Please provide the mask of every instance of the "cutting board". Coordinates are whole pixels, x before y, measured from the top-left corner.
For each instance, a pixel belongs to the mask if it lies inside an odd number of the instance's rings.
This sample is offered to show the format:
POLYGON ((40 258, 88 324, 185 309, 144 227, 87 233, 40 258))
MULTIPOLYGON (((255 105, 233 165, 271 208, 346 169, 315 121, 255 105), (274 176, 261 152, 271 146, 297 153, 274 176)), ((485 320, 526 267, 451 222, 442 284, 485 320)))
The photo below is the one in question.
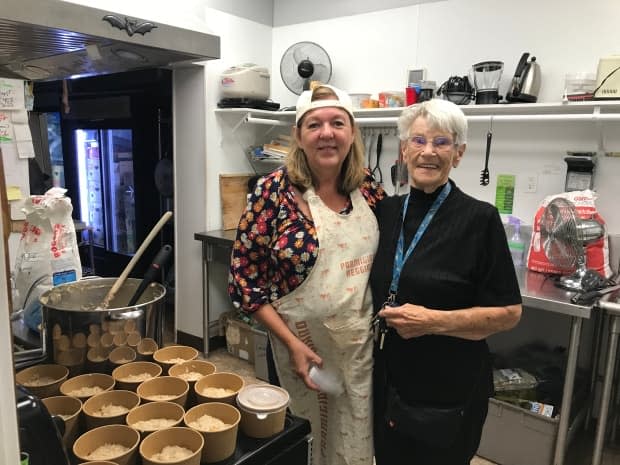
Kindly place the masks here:
POLYGON ((253 174, 220 174, 219 179, 222 219, 222 229, 236 229, 238 225, 241 215, 247 204, 248 184, 249 179, 253 177, 253 174))

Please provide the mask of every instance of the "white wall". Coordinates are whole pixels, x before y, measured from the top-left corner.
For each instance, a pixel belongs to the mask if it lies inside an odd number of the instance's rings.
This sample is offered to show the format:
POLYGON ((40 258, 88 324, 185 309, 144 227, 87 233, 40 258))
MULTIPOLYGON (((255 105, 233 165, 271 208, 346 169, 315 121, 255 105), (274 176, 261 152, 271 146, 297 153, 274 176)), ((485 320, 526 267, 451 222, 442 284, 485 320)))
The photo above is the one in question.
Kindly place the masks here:
MULTIPOLYGON (((314 41, 326 49, 333 64, 332 84, 354 92, 372 92, 402 90, 406 83, 406 69, 424 66, 429 80, 435 80, 438 86, 451 75, 466 75, 474 62, 500 59, 505 65, 499 93, 505 94, 521 53, 526 51, 536 56, 542 71, 541 102, 560 102, 563 91, 565 73, 596 72, 598 57, 620 52, 620 30, 617 26, 620 10, 615 0, 593 0, 585 11, 583 2, 576 0, 521 1, 517 4, 503 0, 449 0, 338 18, 274 28, 272 68, 272 98, 284 105, 294 105, 296 96, 287 89, 279 77, 280 58, 288 47, 297 41, 314 41)), ((563 159, 567 150, 597 150, 598 133, 593 123, 528 123, 493 124, 494 136, 490 162, 491 184, 486 187, 479 186, 487 124, 471 124, 468 150, 461 166, 453 172, 454 179, 468 193, 491 202, 495 199, 495 175, 500 174, 516 174, 517 180, 514 213, 530 224, 538 205, 546 195, 563 191, 566 165, 563 159), (534 193, 524 193, 528 175, 538 179, 538 190, 534 193)), ((620 197, 620 187, 613 176, 620 171, 620 159, 600 157, 594 183, 599 195, 597 206, 612 232, 620 232, 620 215, 615 208, 616 199, 620 197)), ((602 126, 606 151, 620 150, 619 123, 607 123, 602 126)), ((397 151, 394 137, 384 140, 384 179, 397 151)))

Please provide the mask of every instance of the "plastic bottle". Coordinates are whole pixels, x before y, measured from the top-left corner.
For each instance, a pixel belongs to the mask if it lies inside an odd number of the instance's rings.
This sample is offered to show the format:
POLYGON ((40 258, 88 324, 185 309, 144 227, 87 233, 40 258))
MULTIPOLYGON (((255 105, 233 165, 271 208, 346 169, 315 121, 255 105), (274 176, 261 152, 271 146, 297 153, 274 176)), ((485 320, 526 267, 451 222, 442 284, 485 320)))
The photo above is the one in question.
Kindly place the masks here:
POLYGON ((523 265, 523 261, 525 246, 525 244, 520 232, 521 223, 520 219, 514 216, 509 216, 508 222, 513 228, 513 232, 508 242, 509 247, 512 257, 514 265, 518 267, 523 265))

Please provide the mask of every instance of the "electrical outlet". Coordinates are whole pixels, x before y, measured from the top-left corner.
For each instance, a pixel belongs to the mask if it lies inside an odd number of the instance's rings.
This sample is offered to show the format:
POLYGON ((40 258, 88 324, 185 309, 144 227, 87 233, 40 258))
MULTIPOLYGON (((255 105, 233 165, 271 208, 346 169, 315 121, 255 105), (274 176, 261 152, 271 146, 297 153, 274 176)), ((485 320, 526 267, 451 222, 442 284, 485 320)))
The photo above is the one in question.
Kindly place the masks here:
POLYGON ((537 175, 527 175, 526 180, 525 193, 534 193, 537 191, 538 177, 537 175))

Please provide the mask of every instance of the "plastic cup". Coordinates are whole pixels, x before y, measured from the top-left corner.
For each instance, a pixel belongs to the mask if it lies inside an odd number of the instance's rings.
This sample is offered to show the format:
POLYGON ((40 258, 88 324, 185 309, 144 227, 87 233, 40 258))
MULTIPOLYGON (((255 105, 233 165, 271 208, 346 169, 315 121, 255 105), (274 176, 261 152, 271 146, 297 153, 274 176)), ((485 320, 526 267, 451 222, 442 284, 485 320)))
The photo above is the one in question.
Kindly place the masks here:
POLYGON ((344 388, 342 380, 339 374, 328 369, 312 366, 309 371, 309 375, 313 382, 318 385, 320 390, 330 395, 338 396, 344 392, 344 388))

